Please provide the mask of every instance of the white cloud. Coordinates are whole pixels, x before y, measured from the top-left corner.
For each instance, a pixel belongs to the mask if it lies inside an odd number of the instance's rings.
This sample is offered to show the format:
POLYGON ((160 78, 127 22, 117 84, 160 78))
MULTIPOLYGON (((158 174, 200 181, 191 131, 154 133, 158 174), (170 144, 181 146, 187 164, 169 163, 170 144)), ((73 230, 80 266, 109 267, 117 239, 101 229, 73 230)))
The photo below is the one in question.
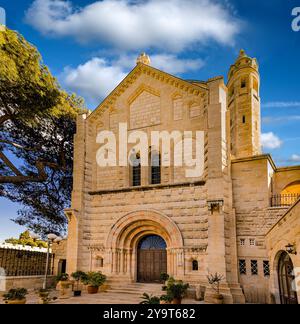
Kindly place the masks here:
POLYGON ((275 149, 280 148, 283 142, 281 141, 279 137, 274 134, 273 132, 268 132, 270 133, 265 133, 261 135, 261 139, 263 148, 270 149, 275 149))
MULTIPOLYGON (((191 71, 196 71, 202 68, 205 64, 202 59, 187 59, 179 58, 173 54, 155 54, 150 56, 151 62, 151 66, 164 71, 171 74, 180 74, 191 71)), ((122 55, 116 60, 112 63, 128 70, 132 69, 136 61, 137 55, 122 55)))
POLYGON ((114 89, 118 83, 122 81, 123 78, 125 78, 126 74, 119 66, 114 66, 109 64, 105 59, 101 58, 94 58, 85 63, 74 68, 70 67, 66 67, 61 77, 64 85, 69 89, 76 92, 82 96, 89 102, 96 104, 114 89))
POLYGON ((223 44, 234 44, 234 39, 240 28, 240 23, 234 16, 230 7, 214 0, 147 0, 143 1, 123 0, 110 0, 96 1, 81 8, 75 8, 71 1, 59 0, 35 0, 26 13, 26 21, 42 33, 57 36, 75 37, 81 43, 93 41, 106 43, 120 49, 131 50, 155 48, 172 51, 180 51, 192 44, 205 43, 210 40, 223 44))
POLYGON ((264 103, 263 102, 262 107, 267 108, 288 108, 299 107, 300 109, 300 102, 294 101, 281 101, 279 102, 270 102, 264 103))
POLYGON ((291 158, 291 161, 294 162, 300 162, 300 155, 294 154, 293 154, 291 158))
POLYGON ((287 116, 271 117, 273 116, 264 117, 262 118, 262 122, 265 124, 281 123, 288 122, 299 121, 300 119, 300 115, 293 115, 291 116, 287 116))
MULTIPOLYGON (((95 57, 88 61, 76 67, 66 67, 60 78, 62 82, 68 89, 77 93, 84 97, 89 102, 93 104, 97 104, 104 98, 125 78, 128 73, 135 65, 137 55, 124 55, 114 60, 108 61, 107 59, 100 57, 95 57)), ((178 74, 193 70, 198 70, 204 65, 203 61, 199 59, 184 59, 178 58, 174 55, 171 54, 151 55, 151 65, 157 68, 172 74, 178 74)))

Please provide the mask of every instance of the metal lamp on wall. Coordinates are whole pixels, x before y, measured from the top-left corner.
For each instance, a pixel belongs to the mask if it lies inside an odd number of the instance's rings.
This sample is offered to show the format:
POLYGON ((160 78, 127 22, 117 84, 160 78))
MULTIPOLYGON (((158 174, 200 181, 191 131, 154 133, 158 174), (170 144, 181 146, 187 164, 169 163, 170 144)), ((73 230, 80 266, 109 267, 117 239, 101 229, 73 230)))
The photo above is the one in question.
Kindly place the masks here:
POLYGON ((295 244, 290 244, 290 242, 287 246, 286 244, 286 251, 288 254, 297 255, 297 253, 296 249, 295 244))

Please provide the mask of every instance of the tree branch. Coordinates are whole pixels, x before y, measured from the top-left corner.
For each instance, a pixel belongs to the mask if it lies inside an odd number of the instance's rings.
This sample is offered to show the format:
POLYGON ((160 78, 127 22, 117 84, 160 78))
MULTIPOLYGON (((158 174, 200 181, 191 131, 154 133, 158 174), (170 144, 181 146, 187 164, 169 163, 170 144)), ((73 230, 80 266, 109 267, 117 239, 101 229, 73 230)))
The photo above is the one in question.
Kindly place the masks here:
POLYGON ((15 166, 7 157, 1 150, 0 153, 0 160, 1 158, 6 165, 7 166, 17 175, 15 176, 23 176, 23 175, 15 166))

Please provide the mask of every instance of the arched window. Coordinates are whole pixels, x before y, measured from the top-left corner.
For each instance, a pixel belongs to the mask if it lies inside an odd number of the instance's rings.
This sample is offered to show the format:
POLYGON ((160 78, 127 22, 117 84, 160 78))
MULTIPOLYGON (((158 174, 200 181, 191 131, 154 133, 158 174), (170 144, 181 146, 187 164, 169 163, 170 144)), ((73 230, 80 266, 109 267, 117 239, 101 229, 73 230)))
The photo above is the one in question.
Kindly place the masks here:
POLYGON ((99 268, 103 268, 103 258, 101 256, 97 256, 96 261, 96 267, 99 268))
POLYGON ((198 261, 197 260, 193 260, 192 263, 192 270, 194 271, 198 271, 199 267, 198 265, 198 261))
POLYGON ((141 186, 141 162, 140 155, 139 153, 135 153, 133 154, 132 154, 130 159, 131 167, 131 184, 133 187, 140 186, 141 186))
POLYGON ((154 185, 156 184, 160 184, 161 182, 161 158, 159 152, 155 151, 151 151, 150 153, 151 155, 150 160, 151 158, 151 165, 150 180, 150 184, 154 185))

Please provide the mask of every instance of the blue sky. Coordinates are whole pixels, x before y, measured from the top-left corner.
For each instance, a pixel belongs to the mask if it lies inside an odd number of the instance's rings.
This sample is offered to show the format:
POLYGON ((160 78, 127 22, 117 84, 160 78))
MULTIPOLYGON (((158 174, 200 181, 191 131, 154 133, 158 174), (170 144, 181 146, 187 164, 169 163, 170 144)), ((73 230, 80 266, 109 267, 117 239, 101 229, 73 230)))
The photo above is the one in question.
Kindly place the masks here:
MULTIPOLYGON (((294 7, 300 7, 300 0, 219 0, 105 0, 101 1, 89 0, 0 0, 0 7, 5 7, 8 27, 18 31, 39 49, 45 62, 64 88, 76 92, 84 97, 90 109, 94 109, 101 100, 135 65, 135 59, 141 51, 145 51, 151 56, 152 65, 183 78, 204 80, 217 75, 226 75, 230 65, 234 62, 241 48, 245 49, 248 54, 257 58, 260 63, 262 111, 262 129, 264 136, 264 151, 272 154, 277 165, 287 165, 300 164, 300 90, 300 32, 294 32, 291 27, 293 18, 291 13, 294 7)), ((18 206, 0 198, 0 240, 18 234, 21 228, 9 220, 17 214, 18 206)))

